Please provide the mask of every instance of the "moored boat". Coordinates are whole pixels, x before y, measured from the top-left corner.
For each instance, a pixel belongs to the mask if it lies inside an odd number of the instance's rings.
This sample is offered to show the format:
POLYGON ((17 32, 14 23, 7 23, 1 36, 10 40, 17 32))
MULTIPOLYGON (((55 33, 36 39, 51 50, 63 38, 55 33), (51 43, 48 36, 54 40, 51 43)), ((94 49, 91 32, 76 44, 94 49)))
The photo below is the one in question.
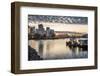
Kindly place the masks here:
POLYGON ((71 46, 75 47, 86 48, 88 45, 88 38, 79 38, 78 40, 74 39, 70 39, 70 40, 66 42, 66 46, 71 46))

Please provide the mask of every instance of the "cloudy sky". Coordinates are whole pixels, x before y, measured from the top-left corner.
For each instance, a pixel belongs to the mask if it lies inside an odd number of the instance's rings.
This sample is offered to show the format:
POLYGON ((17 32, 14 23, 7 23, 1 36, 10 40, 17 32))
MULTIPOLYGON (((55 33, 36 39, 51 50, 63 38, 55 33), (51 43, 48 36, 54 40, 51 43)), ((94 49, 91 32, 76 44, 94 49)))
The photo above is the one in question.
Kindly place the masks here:
POLYGON ((28 15, 28 19, 29 21, 40 22, 48 22, 59 23, 72 24, 88 24, 88 18, 86 17, 82 17, 68 16, 59 16, 45 15, 28 15))
POLYGON ((54 29, 56 31, 65 31, 80 32, 86 32, 87 34, 88 30, 88 25, 87 27, 88 23, 88 17, 84 17, 72 16, 59 16, 45 15, 28 15, 28 25, 31 26, 36 26, 34 27, 38 28, 38 24, 41 24, 41 22, 44 26, 44 28, 49 27, 52 29, 54 29))

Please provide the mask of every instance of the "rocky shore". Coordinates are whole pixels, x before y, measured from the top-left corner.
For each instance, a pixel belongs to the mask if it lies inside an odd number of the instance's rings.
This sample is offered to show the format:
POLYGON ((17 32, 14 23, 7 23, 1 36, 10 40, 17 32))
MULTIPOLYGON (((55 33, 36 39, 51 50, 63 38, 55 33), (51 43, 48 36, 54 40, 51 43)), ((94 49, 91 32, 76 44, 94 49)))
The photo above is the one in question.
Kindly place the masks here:
POLYGON ((30 46, 28 46, 28 59, 29 61, 34 60, 43 60, 43 58, 41 58, 38 54, 35 49, 30 46))

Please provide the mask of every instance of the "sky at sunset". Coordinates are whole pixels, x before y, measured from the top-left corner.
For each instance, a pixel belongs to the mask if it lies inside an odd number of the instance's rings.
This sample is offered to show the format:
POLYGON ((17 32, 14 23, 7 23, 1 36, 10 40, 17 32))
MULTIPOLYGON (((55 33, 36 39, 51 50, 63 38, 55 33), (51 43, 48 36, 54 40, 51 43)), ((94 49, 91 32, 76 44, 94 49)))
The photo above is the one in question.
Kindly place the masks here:
POLYGON ((44 28, 49 27, 52 29, 54 29, 56 31, 65 31, 76 32, 87 33, 88 31, 88 18, 86 17, 80 17, 66 16, 50 16, 46 15, 48 16, 42 15, 28 15, 28 25, 32 27, 35 26, 33 27, 38 28, 38 24, 43 24, 44 28))

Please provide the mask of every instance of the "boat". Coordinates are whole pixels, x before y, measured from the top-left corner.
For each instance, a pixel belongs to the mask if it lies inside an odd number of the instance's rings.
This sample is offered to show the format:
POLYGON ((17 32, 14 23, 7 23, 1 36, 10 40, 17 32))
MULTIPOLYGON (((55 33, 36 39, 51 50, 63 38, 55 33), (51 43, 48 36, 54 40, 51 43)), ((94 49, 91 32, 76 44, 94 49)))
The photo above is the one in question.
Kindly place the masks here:
POLYGON ((79 47, 86 48, 88 47, 88 38, 81 38, 77 41, 79 42, 79 47))
POLYGON ((87 48, 88 44, 88 38, 78 38, 80 39, 75 40, 77 39, 70 39, 70 40, 66 42, 66 46, 69 46, 70 48, 70 46, 83 48, 87 48))

